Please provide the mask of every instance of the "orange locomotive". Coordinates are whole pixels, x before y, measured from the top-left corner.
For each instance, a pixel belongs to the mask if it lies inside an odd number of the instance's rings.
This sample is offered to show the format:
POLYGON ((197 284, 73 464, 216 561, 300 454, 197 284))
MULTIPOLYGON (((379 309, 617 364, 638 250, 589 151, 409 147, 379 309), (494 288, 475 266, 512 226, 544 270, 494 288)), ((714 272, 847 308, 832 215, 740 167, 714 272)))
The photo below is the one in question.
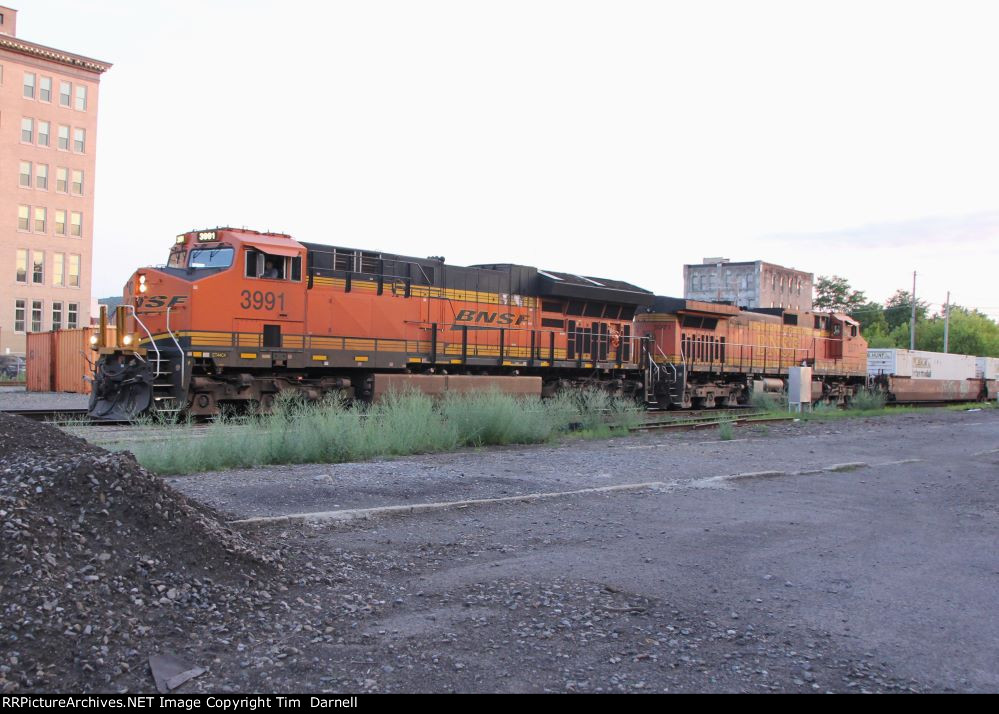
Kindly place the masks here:
POLYGON ((650 396, 663 408, 713 407, 747 403, 755 392, 782 392, 787 387, 785 381, 791 366, 810 366, 813 374, 812 391, 813 400, 844 404, 865 384, 867 371, 867 343, 860 334, 858 323, 843 313, 792 312, 779 309, 742 310, 732 305, 657 296, 653 304, 635 317, 636 334, 648 340, 650 396))
POLYGON ((312 400, 334 392, 348 398, 371 399, 386 391, 410 387, 433 393, 490 388, 517 394, 546 394, 566 385, 596 384, 617 394, 639 394, 643 388, 643 343, 631 332, 635 311, 653 302, 652 293, 620 281, 578 276, 509 264, 466 267, 447 265, 442 258, 421 259, 295 241, 287 235, 226 228, 179 234, 165 266, 139 269, 125 285, 123 302, 117 311, 117 343, 109 345, 104 328, 94 346, 99 351, 89 413, 95 418, 124 419, 146 411, 213 415, 229 404, 268 410, 280 392, 294 391, 312 400))

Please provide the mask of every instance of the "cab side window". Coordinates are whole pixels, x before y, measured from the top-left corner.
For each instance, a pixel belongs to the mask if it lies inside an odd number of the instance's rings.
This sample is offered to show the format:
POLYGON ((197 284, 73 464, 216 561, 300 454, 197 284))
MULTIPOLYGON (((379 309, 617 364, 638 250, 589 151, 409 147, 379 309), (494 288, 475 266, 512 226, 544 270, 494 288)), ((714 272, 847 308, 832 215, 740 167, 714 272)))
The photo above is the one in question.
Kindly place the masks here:
POLYGON ((259 277, 261 271, 258 265, 258 259, 262 257, 262 254, 258 251, 254 249, 247 249, 245 256, 245 273, 246 277, 253 278, 259 277))
POLYGON ((291 258, 269 254, 253 248, 246 250, 245 276, 249 278, 256 278, 272 280, 291 280, 297 282, 301 281, 301 257, 297 256, 291 258))

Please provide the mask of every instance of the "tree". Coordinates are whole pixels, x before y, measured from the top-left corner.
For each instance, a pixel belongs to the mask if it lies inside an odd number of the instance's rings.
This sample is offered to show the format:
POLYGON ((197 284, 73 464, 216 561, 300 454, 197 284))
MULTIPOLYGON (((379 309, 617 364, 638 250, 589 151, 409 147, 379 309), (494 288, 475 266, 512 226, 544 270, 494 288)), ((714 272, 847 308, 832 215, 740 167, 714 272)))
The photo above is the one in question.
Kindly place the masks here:
MULTIPOLYGON (((912 302, 912 297, 910 292, 900 289, 886 301, 884 308, 884 314, 889 330, 893 331, 900 326, 908 324, 911 320, 912 302)), ((916 299, 916 318, 918 323, 926 319, 929 305, 924 301, 916 299)))
POLYGON ((862 332, 871 347, 891 347, 889 334, 891 331, 885 319, 884 307, 879 303, 870 301, 863 305, 849 311, 849 316, 860 323, 862 332))
MULTIPOLYGON (((912 309, 912 297, 909 291, 898 289, 883 305, 866 299, 863 292, 851 289, 847 280, 839 276, 820 276, 815 288, 814 309, 819 310, 832 310, 845 312, 861 324, 861 331, 871 348, 909 348, 910 324, 912 309)), ((980 311, 951 305, 948 351, 955 354, 999 357, 999 324, 980 311)), ((930 316, 928 302, 916 299, 916 349, 942 353, 945 321, 943 312, 930 316)))
MULTIPOLYGON (((983 356, 999 356, 999 325, 984 314, 978 311, 952 305, 950 309, 951 314, 950 319, 948 349, 949 353, 983 356)), ((943 351, 943 337, 945 326, 945 319, 941 314, 917 325, 917 349, 938 352, 943 351)), ((908 330, 906 330, 906 340, 908 340, 908 330)))
POLYGON ((852 290, 846 278, 835 276, 820 276, 815 287, 815 296, 813 300, 813 308, 820 310, 828 310, 846 312, 862 307, 866 301, 866 297, 862 291, 852 290))

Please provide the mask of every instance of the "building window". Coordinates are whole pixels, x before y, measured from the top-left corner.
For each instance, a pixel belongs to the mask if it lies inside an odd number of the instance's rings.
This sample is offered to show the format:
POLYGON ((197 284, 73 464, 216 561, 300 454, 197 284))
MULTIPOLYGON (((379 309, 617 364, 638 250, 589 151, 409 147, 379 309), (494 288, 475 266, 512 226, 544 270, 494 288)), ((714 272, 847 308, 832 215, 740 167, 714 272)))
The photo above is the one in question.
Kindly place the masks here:
POLYGON ((73 170, 72 175, 72 193, 78 195, 83 195, 83 170, 73 170))
POLYGON ((84 153, 85 149, 85 130, 81 128, 76 128, 74 131, 74 151, 78 153, 84 153))
POLYGON ((29 118, 22 118, 21 129, 21 140, 25 143, 33 143, 34 127, 33 119, 29 118))
POLYGON ((68 189, 68 169, 63 167, 58 167, 56 174, 56 192, 67 193, 68 189))
POLYGON ((75 254, 69 255, 68 268, 68 283, 69 287, 80 287, 80 256, 75 254))
POLYGON ((78 319, 79 307, 78 303, 68 303, 68 308, 67 327, 70 329, 76 329, 78 326, 78 319))
POLYGON ((36 188, 46 190, 48 186, 48 165, 44 164, 38 164, 36 167, 36 188))
POLYGON ((70 127, 61 125, 58 128, 57 148, 63 150, 69 150, 69 135, 70 127))
POLYGON ((55 233, 58 235, 66 235, 66 210, 62 209, 57 209, 55 212, 55 233))
POLYGON ((36 207, 34 211, 34 232, 41 233, 46 232, 47 225, 47 208, 43 207, 36 207))
POLYGON ((18 249, 16 252, 16 282, 21 283, 27 283, 27 255, 28 251, 25 249, 18 249))
POLYGON ((71 83, 66 81, 60 81, 60 88, 59 105, 65 107, 70 107, 71 103, 71 83))
POLYGON ((55 286, 64 287, 64 270, 65 256, 61 253, 55 253, 53 257, 53 285, 55 286))
POLYGON ((75 95, 75 110, 85 111, 87 108, 87 86, 83 85, 77 85, 75 95))
POLYGON ((18 207, 18 229, 24 231, 30 230, 30 206, 20 205, 18 207))
POLYGON ((15 302, 15 309, 14 328, 15 332, 21 333, 25 332, 25 319, 26 301, 23 299, 17 299, 15 302))
POLYGON ((71 216, 70 235, 78 237, 82 236, 82 212, 71 212, 71 216))
POLYGON ((29 188, 31 187, 32 164, 30 162, 20 161, 19 182, 19 186, 29 188))
POLYGON ((48 147, 50 144, 50 122, 46 121, 39 121, 38 126, 38 145, 48 147))
POLYGON ((42 331, 42 320, 43 304, 41 300, 32 300, 31 317, 31 332, 38 332, 42 331))
POLYGON ((39 97, 42 101, 49 102, 51 101, 52 91, 52 77, 41 77, 39 83, 39 97))
POLYGON ((37 251, 33 251, 32 272, 32 283, 40 285, 44 284, 44 252, 37 251))
POLYGON ((62 326, 62 317, 63 307, 61 302, 56 301, 52 303, 51 330, 59 330, 62 326))
POLYGON ((23 95, 25 98, 34 99, 35 97, 36 81, 36 75, 32 73, 24 73, 23 90, 23 95))

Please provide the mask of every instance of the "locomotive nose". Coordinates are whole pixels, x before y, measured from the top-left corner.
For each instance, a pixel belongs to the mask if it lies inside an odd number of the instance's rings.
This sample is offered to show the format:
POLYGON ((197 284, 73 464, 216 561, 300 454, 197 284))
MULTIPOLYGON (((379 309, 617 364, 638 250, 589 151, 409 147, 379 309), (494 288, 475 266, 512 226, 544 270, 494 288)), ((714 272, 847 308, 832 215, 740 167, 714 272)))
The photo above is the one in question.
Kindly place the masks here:
POLYGON ((136 271, 125 285, 122 303, 117 306, 110 317, 102 306, 99 330, 90 343, 97 354, 89 411, 91 418, 118 421, 129 420, 153 407, 170 401, 181 385, 177 381, 177 374, 183 363, 184 355, 177 337, 182 320, 177 313, 189 301, 189 285, 156 269, 149 268, 136 271))

